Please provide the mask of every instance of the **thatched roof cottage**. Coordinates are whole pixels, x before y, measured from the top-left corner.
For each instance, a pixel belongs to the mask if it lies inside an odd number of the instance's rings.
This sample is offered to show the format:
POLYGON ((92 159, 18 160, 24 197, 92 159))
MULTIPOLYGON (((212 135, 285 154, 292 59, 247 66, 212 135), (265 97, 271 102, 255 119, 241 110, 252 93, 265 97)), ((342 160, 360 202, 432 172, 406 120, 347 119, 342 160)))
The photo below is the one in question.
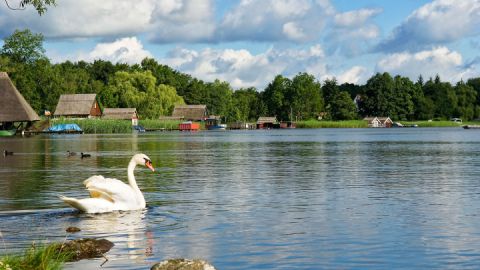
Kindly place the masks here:
POLYGON ((138 119, 138 114, 136 108, 104 108, 102 116, 102 118, 109 119, 125 120, 138 119))
POLYGON ((7 122, 24 122, 39 121, 40 119, 38 115, 32 108, 13 84, 6 72, 0 72, 0 122, 4 123, 7 122))
POLYGON ((55 117, 62 117, 83 118, 87 118, 100 117, 102 114, 98 103, 96 99, 96 94, 64 94, 66 95, 61 95, 54 114, 55 117))
POLYGON ((183 119, 189 121, 200 121, 204 120, 209 117, 208 116, 207 109, 206 105, 176 105, 172 114, 172 117, 177 118, 183 119))

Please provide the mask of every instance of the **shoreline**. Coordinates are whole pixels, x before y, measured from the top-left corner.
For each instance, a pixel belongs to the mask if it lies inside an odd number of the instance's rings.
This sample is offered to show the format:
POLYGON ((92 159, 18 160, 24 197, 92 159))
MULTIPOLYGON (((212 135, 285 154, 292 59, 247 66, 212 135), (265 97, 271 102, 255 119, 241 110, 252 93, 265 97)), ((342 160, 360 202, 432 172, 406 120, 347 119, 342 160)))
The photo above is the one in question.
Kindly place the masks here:
MULTIPOLYGON (((130 120, 85 119, 52 119, 48 120, 44 120, 35 125, 37 129, 29 133, 35 133, 42 130, 45 126, 51 125, 71 123, 78 124, 85 134, 118 134, 134 132, 130 120)), ((353 129, 360 128, 369 128, 366 121, 362 120, 332 121, 326 121, 309 120, 305 121, 300 121, 296 122, 296 128, 301 129, 341 128, 349 128, 353 129)), ((392 127, 395 128, 414 128, 437 127, 462 127, 466 125, 479 125, 479 122, 470 122, 459 123, 445 120, 441 121, 432 121, 425 120, 421 121, 401 121, 400 123, 404 125, 404 127, 392 127)), ((182 121, 148 120, 139 120, 139 125, 143 126, 148 132, 155 131, 178 131, 178 125, 182 121)), ((201 132, 206 130, 203 122, 200 126, 201 132)))

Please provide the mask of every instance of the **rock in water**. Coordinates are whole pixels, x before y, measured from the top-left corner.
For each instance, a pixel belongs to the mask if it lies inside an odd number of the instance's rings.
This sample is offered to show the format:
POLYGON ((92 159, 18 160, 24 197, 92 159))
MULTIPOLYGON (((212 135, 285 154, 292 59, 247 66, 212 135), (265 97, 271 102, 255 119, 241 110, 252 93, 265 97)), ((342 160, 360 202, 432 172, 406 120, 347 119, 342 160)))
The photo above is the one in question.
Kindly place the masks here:
POLYGON ((151 270, 216 270, 213 266, 202 260, 198 260, 178 259, 169 259, 156 264, 152 266, 151 270))
POLYGON ((74 233, 82 231, 81 230, 81 229, 77 227, 71 226, 72 227, 68 227, 66 230, 66 232, 70 233, 74 233))
POLYGON ((108 252, 114 245, 113 243, 105 239, 98 239, 100 240, 89 238, 81 239, 72 240, 62 244, 59 248, 59 252, 64 252, 73 254, 72 261, 78 261, 78 260, 94 258, 102 257, 104 253, 108 252))

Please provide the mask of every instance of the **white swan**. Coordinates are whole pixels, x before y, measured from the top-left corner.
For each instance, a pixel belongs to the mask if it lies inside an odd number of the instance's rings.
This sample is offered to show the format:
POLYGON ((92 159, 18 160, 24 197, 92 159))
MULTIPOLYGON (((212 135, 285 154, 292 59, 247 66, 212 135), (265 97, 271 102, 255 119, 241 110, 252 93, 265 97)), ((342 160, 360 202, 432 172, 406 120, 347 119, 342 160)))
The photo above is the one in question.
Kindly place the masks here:
POLYGON ((150 158, 143 154, 136 154, 131 159, 128 166, 128 185, 117 179, 108 178, 98 175, 92 176, 83 182, 90 194, 91 198, 78 199, 60 196, 60 199, 71 206, 83 212, 90 213, 101 213, 122 210, 134 210, 143 209, 147 206, 143 195, 138 187, 133 173, 136 165, 143 165, 154 171, 150 158))

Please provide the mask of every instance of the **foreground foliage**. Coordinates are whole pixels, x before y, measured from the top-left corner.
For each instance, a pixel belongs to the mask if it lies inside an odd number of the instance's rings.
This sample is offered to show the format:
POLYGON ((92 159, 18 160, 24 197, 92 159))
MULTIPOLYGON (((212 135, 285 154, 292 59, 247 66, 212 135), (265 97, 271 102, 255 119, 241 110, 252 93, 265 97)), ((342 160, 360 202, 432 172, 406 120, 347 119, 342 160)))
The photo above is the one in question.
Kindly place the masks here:
POLYGON ((61 244, 51 244, 41 247, 37 247, 34 245, 26 250, 24 254, 20 255, 7 255, 0 258, 0 270, 30 269, 41 270, 58 270, 63 268, 64 263, 70 260, 72 254, 64 252, 57 252, 61 244))

